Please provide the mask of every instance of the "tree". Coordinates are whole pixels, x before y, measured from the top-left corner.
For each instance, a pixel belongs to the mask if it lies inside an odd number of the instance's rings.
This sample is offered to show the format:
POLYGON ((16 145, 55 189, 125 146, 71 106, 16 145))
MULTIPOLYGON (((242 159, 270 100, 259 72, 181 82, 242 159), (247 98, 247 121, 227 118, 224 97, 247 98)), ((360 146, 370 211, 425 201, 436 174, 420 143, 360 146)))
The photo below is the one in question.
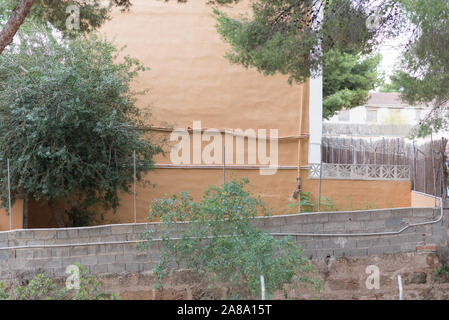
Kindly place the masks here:
POLYGON ((24 21, 29 12, 34 0, 19 0, 16 6, 13 10, 9 19, 4 27, 0 32, 0 55, 6 47, 13 41, 14 36, 24 21))
MULTIPOLYGON (((316 279, 310 277, 313 267, 309 260, 302 255, 302 249, 289 238, 278 239, 252 225, 252 219, 262 213, 269 214, 261 200, 244 189, 249 182, 245 177, 240 180, 228 182, 218 187, 209 188, 200 202, 194 202, 191 196, 186 192, 155 200, 150 207, 149 222, 158 217, 162 223, 158 228, 145 232, 143 237, 151 241, 154 232, 162 237, 160 260, 154 269, 158 287, 162 286, 164 278, 175 268, 174 261, 178 265, 199 273, 210 280, 212 286, 218 282, 226 284, 230 296, 260 297, 260 276, 264 274, 266 290, 268 297, 276 291, 284 289, 284 284, 291 284, 296 280, 314 284, 318 289, 321 283, 316 279), (181 231, 175 223, 189 221, 181 231), (173 241, 176 236, 179 240, 173 241)), ((148 247, 148 242, 141 242, 141 250, 148 247)))
POLYGON ((113 6, 117 6, 126 11, 131 5, 130 0, 109 0, 109 6, 104 6, 105 1, 99 0, 84 1, 74 0, 68 0, 64 1, 56 0, 18 0, 17 2, 13 0, 2 0, 0 7, 4 17, 10 16, 4 27, 0 32, 0 54, 13 40, 14 36, 29 14, 32 19, 40 21, 45 25, 48 21, 54 27, 66 34, 70 34, 74 31, 83 33, 93 31, 102 25, 106 20, 110 19, 110 11, 113 6), (80 22, 79 30, 68 30, 66 24, 68 14, 66 10, 70 5, 75 5, 79 8, 80 22))
POLYGON ((0 153, 1 196, 5 207, 8 202, 6 158, 11 160, 11 199, 32 197, 37 200, 46 199, 60 228, 65 225, 62 210, 56 204, 56 199, 64 198, 70 206, 68 213, 73 215, 80 214, 95 206, 102 205, 105 210, 119 207, 119 192, 130 192, 133 180, 132 158, 135 150, 137 160, 137 179, 141 180, 144 173, 151 169, 153 156, 161 151, 161 147, 152 143, 138 128, 147 124, 148 119, 135 105, 136 93, 130 90, 131 81, 145 68, 135 59, 126 56, 121 64, 115 62, 118 52, 111 43, 93 36, 78 38, 70 41, 58 40, 41 30, 39 34, 11 46, 0 56, 0 153))
POLYGON ((368 91, 375 88, 381 78, 376 71, 381 57, 370 55, 385 35, 392 35, 399 30, 392 27, 398 20, 396 16, 399 10, 397 1, 385 1, 376 7, 370 6, 370 1, 358 0, 343 0, 339 1, 325 0, 320 1, 304 0, 285 0, 281 1, 259 0, 252 4, 252 18, 232 18, 216 9, 218 33, 233 47, 225 56, 232 62, 255 68, 267 75, 278 73, 289 75, 289 82, 301 83, 321 69, 323 70, 324 103, 323 117, 328 118, 341 108, 350 108, 363 104, 368 98, 368 91), (383 17, 378 26, 368 29, 367 20, 374 11, 383 17), (311 11, 313 4, 323 7, 324 13, 322 20, 316 13, 311 11), (316 49, 320 43, 322 50, 316 49))
POLYGON ((360 55, 354 55, 346 53, 341 53, 333 49, 325 53, 323 64, 323 118, 329 119, 337 112, 343 108, 348 109, 363 105, 367 102, 370 90, 375 89, 382 80, 377 70, 379 64, 381 60, 381 55, 375 55, 365 58, 360 55))
POLYGON ((412 37, 404 52, 400 67, 391 78, 393 84, 401 90, 403 100, 413 104, 419 103, 429 105, 431 110, 416 131, 415 135, 424 136, 431 132, 449 128, 448 118, 449 114, 449 10, 449 2, 445 0, 434 0, 431 6, 426 0, 403 0, 404 9, 412 25, 412 37))

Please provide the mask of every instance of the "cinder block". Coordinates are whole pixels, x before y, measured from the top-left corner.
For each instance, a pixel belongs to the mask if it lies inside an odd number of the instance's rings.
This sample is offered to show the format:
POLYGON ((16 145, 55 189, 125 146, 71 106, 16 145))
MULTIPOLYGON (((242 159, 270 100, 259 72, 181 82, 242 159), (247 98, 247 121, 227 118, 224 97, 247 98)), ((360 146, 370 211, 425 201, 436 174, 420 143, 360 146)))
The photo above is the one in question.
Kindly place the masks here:
POLYGON ((33 249, 16 249, 15 252, 15 257, 21 259, 32 259, 34 254, 33 251, 33 249))
POLYGON ((111 226, 111 230, 113 235, 121 234, 125 234, 132 233, 133 231, 133 225, 113 225, 115 226, 111 226))
POLYGON ((356 241, 356 247, 359 248, 369 248, 373 246, 371 239, 361 239, 356 241))
POLYGON ((136 255, 134 254, 120 254, 115 256, 115 261, 119 263, 128 263, 135 262, 136 255))
POLYGON ((368 255, 383 255, 384 253, 384 248, 386 247, 369 247, 367 250, 368 255))
POLYGON ((387 254, 392 254, 401 253, 401 245, 389 245, 391 246, 386 246, 384 249, 384 253, 387 254))
POLYGON ((83 256, 88 254, 88 250, 87 246, 75 246, 70 248, 70 256, 83 256))
POLYGON ((385 220, 385 224, 386 228, 394 230, 398 230, 404 223, 403 224, 403 219, 399 217, 393 217, 385 220))
POLYGON ((123 244, 105 244, 106 252, 109 253, 123 253, 124 251, 123 247, 124 248, 123 244))
POLYGON ((125 270, 128 272, 142 272, 143 270, 143 265, 140 263, 127 263, 125 266, 125 270))
POLYGON ((66 278, 70 275, 64 271, 66 271, 66 268, 64 267, 60 267, 62 268, 50 268, 48 271, 51 273, 53 277, 60 278, 66 278))
POLYGON ((404 243, 400 245, 400 248, 401 252, 415 252, 416 250, 416 243, 404 243))
POLYGON ((108 271, 108 273, 122 273, 126 271, 125 264, 123 263, 113 263, 115 264, 111 264, 107 265, 108 271))
POLYGON ((51 255, 54 257, 65 257, 69 256, 70 251, 69 247, 59 247, 55 248, 51 248, 51 255))
POLYGON ((364 231, 365 227, 364 223, 359 221, 352 221, 350 222, 346 222, 344 226, 345 230, 345 231, 349 232, 358 231, 364 231))
POLYGON ((329 222, 345 222, 352 221, 352 220, 356 214, 354 213, 343 212, 340 212, 336 213, 330 213, 329 216, 329 222))
POLYGON ((98 263, 101 264, 109 264, 114 263, 116 262, 115 257, 115 255, 98 255, 98 263))
POLYGON ((8 250, 0 250, 0 262, 3 261, 7 261, 9 257, 9 255, 8 250))
POLYGON ((353 249, 350 249, 348 253, 348 255, 352 257, 361 256, 367 256, 368 254, 368 249, 366 248, 357 248, 353 249))
POLYGON ((366 232, 384 231, 386 227, 385 226, 385 221, 383 220, 378 220, 374 221, 368 221, 364 222, 365 224, 366 232))
POLYGON ((62 257, 61 259, 63 267, 66 267, 70 265, 75 265, 80 263, 80 257, 62 257))
POLYGON ((106 249, 107 245, 101 244, 102 245, 99 244, 95 245, 89 245, 88 248, 88 254, 91 255, 95 255, 102 254, 106 253, 107 250, 106 249))
POLYGON ((334 254, 333 249, 318 249, 316 250, 315 251, 315 258, 318 259, 323 259, 329 256, 333 256, 334 254))
POLYGON ((321 214, 310 214, 306 216, 306 223, 322 223, 329 222, 329 218, 330 214, 325 213, 327 214, 319 213, 321 214))
POLYGON ((108 266, 104 264, 101 264, 97 265, 90 265, 89 268, 90 273, 95 275, 108 273, 108 266))
POLYGON ((27 246, 41 246, 45 245, 45 241, 43 240, 27 240, 26 243, 27 246))
POLYGON ((280 226, 284 224, 284 223, 283 219, 276 219, 272 217, 267 217, 269 218, 264 218, 264 230, 266 226, 267 227, 280 226))
POLYGON ((343 222, 337 223, 339 222, 331 222, 324 224, 324 231, 327 232, 341 232, 345 231, 345 223, 343 222))
POLYGON ((53 230, 35 230, 34 233, 34 239, 39 240, 44 240, 55 239, 56 237, 56 232, 53 230))
POLYGON ((47 258, 52 256, 52 249, 50 248, 35 248, 33 251, 33 258, 47 258))
POLYGON ((282 225, 280 228, 280 232, 283 233, 301 233, 302 231, 302 226, 299 224, 292 224, 290 225, 282 225))
POLYGON ((34 231, 26 230, 23 230, 19 231, 15 231, 15 239, 26 240, 30 239, 34 239, 34 231))
POLYGON ((80 261, 81 264, 84 265, 94 265, 98 263, 98 259, 97 256, 81 256, 80 261))
MULTIPOLYGON (((149 226, 148 224, 135 224, 133 227, 133 233, 139 234, 148 230, 149 226)), ((257 220, 262 226, 264 225, 264 221, 263 218, 257 218, 259 219, 254 219, 257 220)))
POLYGON ((302 232, 307 233, 314 233, 323 232, 324 230, 323 223, 316 223, 314 224, 306 224, 302 225, 302 232))
POLYGON ((322 249, 323 247, 322 240, 316 239, 312 240, 306 241, 302 244, 304 248, 305 249, 322 249))
POLYGON ((79 228, 78 231, 78 236, 81 238, 89 237, 100 236, 100 232, 99 228, 79 228))
POLYGON ((432 219, 434 215, 434 212, 433 208, 413 208, 413 216, 416 217, 423 217, 427 218, 432 219))
POLYGON ((332 239, 323 240, 323 250, 324 248, 331 249, 344 249, 355 248, 355 241, 351 239, 349 239, 345 237, 332 237, 332 239))
POLYGON ((372 220, 371 217, 371 213, 373 212, 367 211, 366 212, 354 213, 352 219, 352 221, 358 221, 362 222, 363 221, 367 221, 372 220))
POLYGON ((63 267, 62 262, 63 261, 59 258, 50 258, 45 262, 44 267, 45 269, 54 268, 61 268, 63 267))
POLYGON ((272 225, 270 226, 266 226, 266 224, 263 228, 264 231, 270 233, 280 233, 281 231, 281 227, 280 225, 276 226, 272 225))
POLYGON ((337 258, 344 257, 346 257, 348 254, 348 250, 346 249, 333 249, 333 256, 337 258))
POLYGON ((64 230, 58 230, 56 233, 56 238, 59 239, 67 239, 68 237, 68 231, 64 230))
POLYGON ((107 226, 99 228, 99 232, 101 236, 107 235, 111 235, 112 233, 112 231, 111 226, 107 226))
POLYGON ((8 232, 0 232, 0 242, 7 242, 8 240, 8 232))

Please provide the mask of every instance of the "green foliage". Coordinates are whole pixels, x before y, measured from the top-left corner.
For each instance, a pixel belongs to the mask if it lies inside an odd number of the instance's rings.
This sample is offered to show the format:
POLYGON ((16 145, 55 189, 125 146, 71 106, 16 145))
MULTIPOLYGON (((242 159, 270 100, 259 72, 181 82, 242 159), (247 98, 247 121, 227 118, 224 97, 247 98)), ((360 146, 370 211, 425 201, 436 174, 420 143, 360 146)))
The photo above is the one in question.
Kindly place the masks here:
POLYGON ((368 57, 364 57, 347 53, 342 53, 333 49, 325 53, 323 64, 323 118, 328 119, 330 118, 343 108, 348 109, 363 105, 367 102, 369 95, 369 91, 375 89, 377 85, 381 83, 381 77, 377 70, 381 59, 381 55, 375 55, 368 57))
POLYGON ((69 297, 73 300, 115 300, 120 299, 118 295, 114 293, 110 294, 106 294, 105 292, 101 290, 101 284, 94 276, 90 275, 86 267, 80 264, 76 264, 79 269, 79 277, 80 285, 79 290, 76 290, 74 294, 69 297))
MULTIPOLYGON (((149 231, 143 235, 151 240, 153 232, 162 233, 162 249, 160 261, 154 269, 159 287, 163 285, 163 279, 177 266, 186 268, 207 276, 212 283, 223 282, 229 289, 229 296, 238 297, 245 296, 260 297, 260 276, 264 274, 267 296, 296 280, 312 283, 319 287, 319 282, 309 277, 308 273, 312 272, 312 264, 301 254, 302 249, 289 238, 277 239, 250 224, 253 218, 262 213, 268 214, 260 199, 253 196, 243 188, 248 182, 247 178, 242 180, 229 182, 219 187, 212 187, 207 190, 201 202, 195 202, 187 192, 156 200, 151 205, 149 219, 159 218, 161 222, 160 229, 149 231), (181 235, 177 234, 180 240, 173 241, 176 222, 188 222, 181 235)), ((142 250, 147 246, 142 245, 142 250)))
MULTIPOLYGON (((105 1, 99 0, 80 1, 72 0, 67 0, 63 1, 57 0, 40 0, 34 2, 29 14, 26 20, 31 20, 44 26, 49 26, 48 23, 53 27, 60 31, 64 34, 70 36, 75 36, 78 34, 83 34, 97 30, 102 25, 111 18, 110 14, 113 7, 119 7, 124 11, 129 9, 131 5, 130 0, 109 0, 105 1), (67 30, 66 21, 69 15, 66 10, 70 5, 75 5, 79 8, 80 20, 79 30, 67 30)), ((13 0, 2 0, 0 7, 0 21, 8 18, 17 1, 13 0)))
POLYGON ((26 286, 18 286, 15 291, 15 297, 19 300, 61 300, 66 294, 66 289, 64 288, 59 289, 56 283, 50 278, 46 277, 42 274, 39 274, 30 280, 26 286))
POLYGON ((230 44, 232 49, 226 56, 230 61, 248 67, 254 67, 265 75, 280 73, 289 76, 289 82, 302 82, 322 68, 324 94, 323 114, 324 118, 329 118, 343 108, 349 109, 363 104, 368 98, 368 91, 374 89, 380 80, 377 67, 380 62, 380 55, 370 55, 382 35, 394 34, 395 29, 390 27, 395 19, 395 13, 398 9, 396 1, 385 1, 376 8, 369 1, 361 0, 318 1, 306 0, 301 1, 293 0, 274 1, 268 0, 253 1, 251 19, 246 17, 238 19, 233 18, 215 9, 218 33, 230 44), (375 29, 368 29, 366 24, 371 9, 378 14, 384 14, 384 21, 375 29), (309 13, 313 2, 324 6, 324 19, 320 20, 317 16, 309 13), (322 53, 315 49, 321 38, 322 53))
POLYGON ((81 211, 100 203, 105 210, 111 208, 115 210, 119 204, 118 192, 130 192, 133 179, 132 158, 135 149, 137 160, 137 180, 152 168, 152 157, 161 151, 161 147, 155 144, 137 128, 148 125, 148 117, 135 106, 136 93, 130 90, 131 82, 144 67, 137 60, 127 56, 119 63, 115 62, 120 52, 112 44, 93 35, 69 41, 58 40, 40 30, 35 36, 9 47, 0 57, 0 163, 1 193, 3 204, 7 205, 7 185, 3 180, 6 175, 6 158, 11 160, 11 195, 13 200, 29 195, 36 199, 53 200, 62 198, 81 211))
POLYGON ((438 267, 437 271, 435 271, 434 276, 435 280, 438 281, 442 278, 449 278, 449 267, 443 265, 438 267))
POLYGON ((414 132, 414 136, 426 136, 432 131, 438 131, 449 127, 448 119, 449 85, 449 2, 445 0, 433 0, 430 6, 427 0, 401 0, 406 14, 414 29, 411 41, 404 52, 399 70, 392 77, 392 82, 401 89, 403 99, 413 105, 418 103, 427 104, 432 107, 432 111, 418 129, 414 132))
MULTIPOLYGON (((298 207, 301 213, 312 212, 316 211, 318 208, 318 200, 314 201, 310 192, 301 192, 299 201, 295 203, 289 204, 290 207, 298 207)), ((334 204, 332 200, 326 197, 322 197, 321 199, 320 206, 320 210, 321 212, 330 211, 338 211, 337 207, 334 204)))
POLYGON ((0 300, 4 299, 21 300, 115 300, 120 298, 115 293, 111 294, 107 294, 101 290, 101 284, 95 277, 90 275, 87 269, 83 265, 77 264, 80 272, 79 276, 80 286, 78 290, 69 290, 65 287, 65 283, 61 284, 48 277, 46 277, 42 274, 38 274, 25 285, 16 287, 12 296, 8 295, 5 290, 4 284, 0 281, 0 300))
POLYGON ((10 296, 6 291, 6 287, 3 281, 0 281, 0 300, 7 300, 11 297, 10 296))

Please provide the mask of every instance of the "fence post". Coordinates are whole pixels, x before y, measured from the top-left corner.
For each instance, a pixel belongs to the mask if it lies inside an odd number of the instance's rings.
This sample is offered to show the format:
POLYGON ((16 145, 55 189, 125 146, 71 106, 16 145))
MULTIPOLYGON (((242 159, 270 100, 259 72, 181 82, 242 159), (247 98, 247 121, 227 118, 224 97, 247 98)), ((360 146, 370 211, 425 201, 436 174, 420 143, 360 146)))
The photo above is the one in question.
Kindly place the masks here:
POLYGON ((135 224, 137 220, 136 209, 136 153, 134 149, 133 154, 133 170, 134 188, 133 192, 134 210, 134 222, 135 224))
POLYGON ((8 201, 9 205, 8 206, 9 214, 9 218, 10 230, 12 230, 12 218, 11 201, 10 183, 10 161, 8 157, 7 161, 7 165, 8 179, 8 201))
POLYGON ((415 142, 413 139, 412 144, 412 158, 413 176, 413 190, 416 191, 416 165, 415 148, 415 142))

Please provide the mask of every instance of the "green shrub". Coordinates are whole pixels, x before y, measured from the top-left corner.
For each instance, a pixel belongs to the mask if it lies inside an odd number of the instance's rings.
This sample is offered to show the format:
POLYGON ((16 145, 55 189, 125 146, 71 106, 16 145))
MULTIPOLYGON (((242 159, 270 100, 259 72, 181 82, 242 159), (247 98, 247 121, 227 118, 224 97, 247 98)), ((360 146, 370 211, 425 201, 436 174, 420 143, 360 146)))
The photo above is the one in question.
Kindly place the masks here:
POLYGON ((94 276, 90 275, 87 269, 83 265, 77 264, 79 271, 79 290, 69 290, 65 287, 65 283, 62 285, 52 279, 41 274, 37 275, 24 286, 19 286, 14 289, 16 290, 10 290, 15 293, 11 296, 6 293, 4 284, 0 282, 0 299, 27 300, 114 300, 119 298, 115 293, 111 294, 107 294, 101 290, 101 284, 94 276))
MULTIPOLYGON (((160 228, 151 230, 143 234, 145 238, 151 240, 154 232, 162 232, 162 247, 160 260, 154 269, 158 281, 156 287, 162 287, 164 279, 173 269, 183 267, 205 275, 211 284, 224 283, 228 288, 229 297, 260 297, 260 276, 264 274, 267 297, 271 296, 276 290, 283 289, 285 284, 291 284, 296 280, 314 284, 318 288, 320 283, 308 275, 314 270, 309 260, 302 256, 302 249, 290 238, 277 239, 252 225, 251 220, 259 214, 269 214, 260 198, 254 197, 243 188, 249 182, 245 177, 239 181, 233 181, 218 187, 211 187, 205 193, 201 202, 194 202, 192 197, 186 192, 156 200, 151 205, 149 219, 159 218, 161 222, 160 228), (175 222, 189 221, 181 235, 177 234, 178 240, 170 240, 176 236, 172 233, 176 230, 175 222)), ((149 243, 141 243, 141 249, 147 248, 149 243)))
POLYGON ((0 300, 8 300, 10 296, 9 295, 6 291, 6 289, 5 285, 3 281, 0 281, 0 300))

